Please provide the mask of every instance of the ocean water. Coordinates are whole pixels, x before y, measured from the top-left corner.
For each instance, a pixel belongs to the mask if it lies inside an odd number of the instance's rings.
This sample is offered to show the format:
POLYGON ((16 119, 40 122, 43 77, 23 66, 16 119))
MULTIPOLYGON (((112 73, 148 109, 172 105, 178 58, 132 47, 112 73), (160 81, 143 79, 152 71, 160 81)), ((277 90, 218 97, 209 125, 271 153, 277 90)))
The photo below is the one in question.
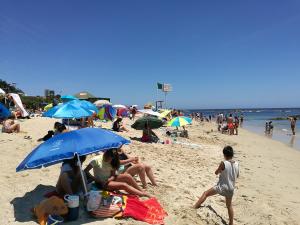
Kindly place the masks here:
POLYGON ((213 110, 215 109, 199 110, 184 110, 185 114, 189 114, 193 112, 202 112, 204 116, 212 115, 216 115, 221 112, 225 114, 231 113, 234 115, 239 115, 243 114, 244 118, 243 128, 256 133, 262 135, 266 136, 266 138, 272 138, 276 140, 280 141, 300 151, 300 120, 297 121, 296 130, 296 135, 293 137, 290 126, 290 121, 286 119, 284 120, 276 120, 273 118, 285 118, 289 116, 300 115, 300 108, 276 108, 272 109, 268 108, 266 109, 242 109, 238 110, 228 109, 221 109, 213 110), (272 135, 265 135, 265 125, 266 121, 270 121, 272 119, 274 128, 272 135))

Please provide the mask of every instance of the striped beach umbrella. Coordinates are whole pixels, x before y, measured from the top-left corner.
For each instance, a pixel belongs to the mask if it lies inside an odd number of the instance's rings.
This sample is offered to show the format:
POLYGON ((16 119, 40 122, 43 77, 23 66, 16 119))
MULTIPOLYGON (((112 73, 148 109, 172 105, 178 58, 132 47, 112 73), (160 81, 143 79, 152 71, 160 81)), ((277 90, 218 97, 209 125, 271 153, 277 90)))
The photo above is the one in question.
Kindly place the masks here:
POLYGON ((179 127, 187 125, 192 123, 192 119, 188 117, 184 117, 180 116, 181 117, 177 117, 171 120, 168 124, 168 126, 177 127, 179 127))

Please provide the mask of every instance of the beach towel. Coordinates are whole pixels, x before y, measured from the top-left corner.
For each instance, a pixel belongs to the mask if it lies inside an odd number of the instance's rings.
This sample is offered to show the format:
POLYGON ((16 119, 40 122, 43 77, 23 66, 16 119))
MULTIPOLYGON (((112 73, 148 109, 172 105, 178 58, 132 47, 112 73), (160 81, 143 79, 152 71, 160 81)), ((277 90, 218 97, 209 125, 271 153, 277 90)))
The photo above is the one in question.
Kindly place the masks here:
POLYGON ((21 112, 22 117, 27 117, 29 115, 23 106, 22 102, 18 94, 10 93, 9 95, 12 97, 15 104, 17 108, 18 108, 22 111, 21 112))
POLYGON ((123 217, 130 217, 140 221, 146 222, 150 224, 164 224, 164 218, 168 215, 165 211, 156 199, 157 198, 153 198, 143 201, 142 201, 136 197, 128 196, 126 203, 126 206, 124 210, 123 217))
POLYGON ((49 215, 66 215, 68 212, 68 207, 67 207, 62 199, 58 197, 54 196, 44 200, 33 209, 34 213, 36 216, 40 225, 46 225, 47 220, 49 215))

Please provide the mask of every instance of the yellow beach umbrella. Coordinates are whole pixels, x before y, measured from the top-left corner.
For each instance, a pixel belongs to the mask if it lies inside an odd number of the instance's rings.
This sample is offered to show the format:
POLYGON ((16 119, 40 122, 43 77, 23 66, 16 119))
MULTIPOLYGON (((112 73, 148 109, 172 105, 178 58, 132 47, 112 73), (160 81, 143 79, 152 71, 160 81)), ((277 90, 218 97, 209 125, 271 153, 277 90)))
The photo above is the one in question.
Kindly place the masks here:
POLYGON ((175 127, 179 127, 187 125, 192 123, 192 119, 187 117, 176 117, 170 121, 167 125, 170 126, 175 127))
POLYGON ((160 116, 160 118, 164 118, 170 114, 171 112, 171 110, 165 110, 161 113, 160 114, 159 118, 160 116))
POLYGON ((47 111, 53 107, 53 104, 51 103, 47 105, 44 107, 44 110, 47 111))

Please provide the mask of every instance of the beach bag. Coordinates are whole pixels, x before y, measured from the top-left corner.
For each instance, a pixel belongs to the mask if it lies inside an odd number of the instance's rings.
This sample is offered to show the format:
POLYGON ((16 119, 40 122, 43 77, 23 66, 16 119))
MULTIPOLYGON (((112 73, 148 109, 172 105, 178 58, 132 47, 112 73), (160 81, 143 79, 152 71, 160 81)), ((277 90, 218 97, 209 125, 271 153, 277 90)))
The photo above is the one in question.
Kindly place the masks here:
POLYGON ((102 197, 98 208, 90 213, 91 216, 95 218, 105 218, 118 217, 122 216, 123 206, 123 198, 119 196, 115 195, 110 195, 107 197, 102 197))
POLYGON ((122 212, 122 207, 121 207, 117 205, 110 204, 106 206, 102 205, 100 205, 98 209, 91 212, 90 215, 95 218, 108 218, 115 217, 118 213, 122 212))

